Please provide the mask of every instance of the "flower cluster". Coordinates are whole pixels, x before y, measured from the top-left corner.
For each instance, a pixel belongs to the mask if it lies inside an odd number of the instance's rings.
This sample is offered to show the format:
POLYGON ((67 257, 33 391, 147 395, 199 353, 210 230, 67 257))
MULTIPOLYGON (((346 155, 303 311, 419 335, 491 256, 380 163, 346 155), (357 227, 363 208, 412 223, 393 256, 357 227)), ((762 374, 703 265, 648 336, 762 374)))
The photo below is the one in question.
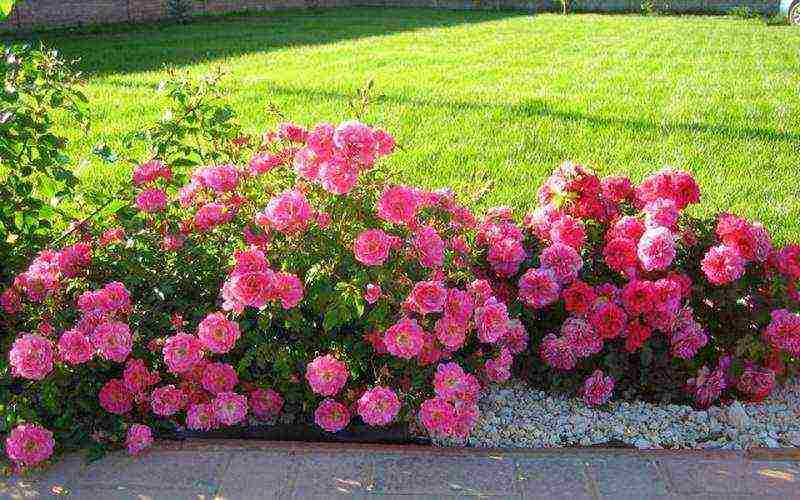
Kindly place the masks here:
POLYGON ((386 131, 352 121, 309 128, 286 122, 257 139, 236 139, 237 156, 182 173, 155 159, 134 169, 129 196, 135 208, 106 228, 79 227, 79 241, 58 251, 42 251, 0 296, 12 336, 3 345, 18 392, 8 396, 16 406, 32 405, 6 439, 8 457, 27 466, 48 459, 59 440, 78 434, 65 423, 60 408, 67 404, 82 431, 100 443, 124 443, 131 454, 141 453, 153 443, 154 429, 175 426, 202 431, 247 424, 251 418, 272 421, 286 408, 309 410, 306 417, 328 432, 339 432, 355 420, 374 427, 416 421, 432 435, 466 439, 478 420, 478 396, 483 387, 519 376, 546 387, 577 392, 587 405, 600 405, 641 385, 674 385, 701 407, 726 396, 762 400, 800 354, 800 316, 797 312, 800 245, 775 248, 763 226, 726 213, 710 223, 687 215, 686 208, 700 200, 700 190, 690 174, 668 168, 636 183, 623 176, 600 177, 586 167, 565 162, 538 189, 539 205, 519 222, 512 209, 497 206, 478 218, 449 189, 429 190, 388 182, 379 159, 393 152, 395 141, 386 131), (52 398, 64 387, 72 392, 62 402, 52 398))

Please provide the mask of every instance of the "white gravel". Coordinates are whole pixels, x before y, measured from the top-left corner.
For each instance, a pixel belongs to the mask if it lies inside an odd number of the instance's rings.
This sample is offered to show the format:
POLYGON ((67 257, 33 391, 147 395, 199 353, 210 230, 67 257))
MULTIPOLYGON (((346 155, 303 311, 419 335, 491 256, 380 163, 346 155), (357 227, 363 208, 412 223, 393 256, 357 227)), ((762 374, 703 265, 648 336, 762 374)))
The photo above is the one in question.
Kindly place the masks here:
MULTIPOLYGON (((714 407, 701 411, 682 405, 661 405, 642 402, 627 402, 615 401, 599 409, 587 407, 580 399, 563 397, 534 390, 519 381, 495 387, 485 393, 479 402, 482 417, 465 445, 475 447, 531 448, 599 445, 622 442, 641 449, 667 448, 744 449, 752 447, 800 447, 800 379, 795 379, 774 391, 771 397, 760 403, 734 403, 726 407, 714 407)), ((465 446, 464 442, 452 440, 439 440, 435 443, 442 446, 465 446)))

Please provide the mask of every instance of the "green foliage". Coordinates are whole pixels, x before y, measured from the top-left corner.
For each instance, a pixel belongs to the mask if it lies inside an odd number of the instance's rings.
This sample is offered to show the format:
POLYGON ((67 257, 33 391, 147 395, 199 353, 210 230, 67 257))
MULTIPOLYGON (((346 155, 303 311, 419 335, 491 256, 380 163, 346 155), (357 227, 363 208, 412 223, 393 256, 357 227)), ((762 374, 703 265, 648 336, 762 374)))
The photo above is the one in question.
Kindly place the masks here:
POLYGON ((0 69, 3 87, 0 98, 0 198, 4 201, 0 207, 0 269, 7 270, 15 268, 34 251, 42 247, 64 215, 60 202, 74 191, 77 181, 65 152, 67 141, 60 131, 65 124, 82 127, 86 125, 85 105, 86 99, 81 90, 80 75, 74 72, 71 64, 63 60, 56 51, 43 47, 36 49, 26 46, 5 47, 0 69))
POLYGON ((0 0, 0 21, 7 19, 13 9, 16 0, 0 0))
MULTIPOLYGON (((150 158, 157 158, 174 167, 190 167, 202 164, 218 164, 238 160, 244 145, 234 140, 241 136, 241 129, 235 112, 224 97, 225 89, 220 85, 223 74, 220 70, 197 80, 175 70, 169 70, 167 79, 161 82, 158 89, 170 99, 159 120, 153 125, 128 135, 123 140, 123 147, 127 151, 135 147, 137 142, 146 144, 150 158)), ((112 163, 118 156, 106 145, 96 147, 96 153, 112 163)), ((136 158, 128 158, 129 162, 136 163, 136 158)))
POLYGON ((759 14, 748 6, 742 5, 737 5, 730 10, 728 14, 733 17, 741 19, 753 19, 759 17, 759 14))
POLYGON ((642 0, 640 8, 643 15, 647 16, 651 16, 658 15, 661 13, 660 9, 655 0, 642 0))

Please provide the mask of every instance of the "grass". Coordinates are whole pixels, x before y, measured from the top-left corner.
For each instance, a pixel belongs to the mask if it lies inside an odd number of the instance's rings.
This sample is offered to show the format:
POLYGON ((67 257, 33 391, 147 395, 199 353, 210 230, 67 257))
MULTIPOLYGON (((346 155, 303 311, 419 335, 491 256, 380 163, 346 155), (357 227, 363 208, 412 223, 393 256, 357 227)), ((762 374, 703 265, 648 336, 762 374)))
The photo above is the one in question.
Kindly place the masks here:
POLYGON ((800 236, 800 29, 767 26, 757 21, 718 17, 646 17, 635 15, 529 15, 495 12, 454 12, 418 9, 341 9, 315 12, 289 12, 197 22, 187 26, 157 27, 82 36, 45 36, 68 56, 81 58, 80 66, 88 75, 88 94, 93 103, 94 123, 88 134, 74 132, 73 155, 79 159, 76 169, 85 181, 110 190, 130 173, 100 163, 88 153, 94 143, 117 144, 121 135, 157 119, 161 98, 155 91, 168 63, 200 75, 222 64, 232 102, 249 131, 260 131, 273 124, 265 108, 272 102, 299 123, 346 119, 349 100, 371 79, 381 96, 373 101, 365 120, 385 126, 397 136, 404 149, 389 159, 405 180, 431 186, 450 185, 468 196, 483 192, 478 205, 506 204, 525 209, 535 204, 535 190, 542 179, 565 158, 585 163, 604 173, 625 172, 637 179, 667 164, 694 172, 704 189, 703 212, 730 210, 764 221, 783 242, 800 236))

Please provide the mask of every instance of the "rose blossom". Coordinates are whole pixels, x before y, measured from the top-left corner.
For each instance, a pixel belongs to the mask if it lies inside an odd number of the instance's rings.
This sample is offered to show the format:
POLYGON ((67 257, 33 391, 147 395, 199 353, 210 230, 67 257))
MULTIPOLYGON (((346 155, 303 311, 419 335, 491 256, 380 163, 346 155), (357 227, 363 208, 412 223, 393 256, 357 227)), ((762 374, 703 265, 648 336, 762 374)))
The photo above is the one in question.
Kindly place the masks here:
POLYGON ((377 203, 377 210, 378 216, 382 219, 395 224, 404 225, 410 224, 414 220, 419 204, 419 200, 414 189, 404 186, 396 186, 385 189, 377 203))
POLYGON ((61 336, 58 342, 58 350, 60 359, 70 364, 75 365, 87 362, 92 359, 94 352, 94 347, 89 338, 82 332, 76 329, 72 329, 64 332, 61 336))
POLYGON ((442 282, 436 281, 422 281, 415 284, 407 300, 414 310, 420 314, 427 314, 437 312, 441 312, 447 297, 447 291, 442 282))
POLYGON ((201 404, 194 404, 189 407, 187 411, 186 424, 189 429, 207 431, 215 428, 218 424, 215 414, 214 405, 211 403, 205 403, 201 404))
POLYGON ((321 163, 318 176, 321 186, 327 191, 333 194, 342 195, 349 193, 354 188, 357 183, 359 171, 358 165, 341 155, 336 154, 321 163))
POLYGON ((111 379, 103 386, 98 394, 101 406, 108 412, 121 415, 131 411, 133 407, 133 395, 126 387, 124 383, 121 379, 111 379))
POLYGON ((456 416, 454 406, 443 398, 437 397, 431 399, 425 400, 420 407, 418 415, 419 419, 428 432, 432 435, 446 435, 450 433, 455 423, 456 416))
POLYGON ((21 297, 14 288, 8 288, 0 294, 0 305, 4 311, 9 315, 15 314, 21 310, 22 306, 21 297))
POLYGON ((267 219, 272 227, 278 231, 288 235, 299 234, 305 231, 312 217, 312 211, 311 207, 303 193, 297 190, 287 190, 274 197, 268 204, 264 212, 267 219))
POLYGON ((198 338, 203 347, 214 353, 223 354, 231 350, 240 336, 240 332, 238 323, 228 320, 223 313, 217 312, 208 315, 202 320, 198 326, 198 338))
POLYGON ((199 231, 208 231, 231 220, 234 214, 230 208, 220 203, 212 202, 203 205, 196 211, 192 220, 195 228, 199 231))
POLYGON ((152 430, 148 426, 141 424, 133 424, 128 430, 126 437, 126 447, 129 454, 133 455, 137 455, 151 446, 153 442, 152 430))
POLYGON ((136 206, 140 211, 148 213, 154 213, 162 211, 166 208, 167 202, 167 197, 163 190, 152 188, 143 191, 136 196, 135 202, 136 206))
POLYGON ((541 266, 552 271, 557 281, 563 284, 569 283, 576 279, 583 264, 581 257, 575 249, 568 245, 556 242, 543 249, 540 255, 541 266))
POLYGON ((604 344, 603 339, 587 320, 579 317, 571 316, 562 325, 561 330, 563 337, 576 356, 583 358, 599 353, 602 349, 604 344))
POLYGON ((166 181, 171 180, 172 176, 171 170, 159 160, 152 160, 141 164, 136 167, 133 172, 132 178, 134 185, 138 187, 155 181, 160 178, 164 179, 166 181))
POLYGON ((332 396, 336 394, 343 388, 347 381, 348 375, 347 365, 333 356, 329 354, 323 356, 319 356, 309 363, 306 370, 306 378, 313 391, 317 394, 325 396, 332 396))
POLYGON ((304 290, 302 283, 298 277, 292 274, 283 272, 274 273, 274 290, 277 294, 283 309, 287 310, 297 306, 303 298, 304 290))
POLYGON ((378 426, 388 425, 395 417, 400 410, 401 404, 395 392, 388 388, 382 387, 374 387, 364 393, 358 401, 357 405, 358 413, 367 425, 378 426))
POLYGON ((123 373, 123 381, 126 387, 132 394, 137 395, 144 392, 159 381, 160 377, 158 373, 149 371, 144 361, 140 359, 134 359, 132 358, 127 361, 125 369, 123 373))
POLYGON ((337 432, 348 425, 350 418, 350 413, 346 406, 332 399, 328 398, 321 403, 315 411, 314 416, 316 424, 328 432, 337 432))
POLYGON ((381 230, 377 229, 370 229, 359 234, 354 244, 354 252, 356 259, 363 264, 369 266, 376 266, 384 264, 389 255, 390 245, 390 240, 387 234, 381 230))
POLYGON ((531 268, 519 279, 519 297, 529 306, 536 309, 540 309, 557 301, 559 297, 560 287, 551 270, 540 268, 531 268))
POLYGON ((522 322, 517 319, 513 319, 508 322, 507 332, 501 343, 502 347, 507 347, 512 354, 520 354, 528 349, 529 335, 522 322))
POLYGON ((439 363, 435 374, 433 384, 436 395, 445 399, 450 399, 456 397, 462 389, 465 379, 465 371, 455 362, 439 363))
POLYGON ((460 348, 465 343, 467 332, 467 325, 449 316, 444 316, 435 322, 434 330, 436 337, 443 346, 450 351, 454 351, 460 348))
POLYGON ((192 369, 193 366, 200 362, 203 356, 201 342, 193 335, 183 333, 179 333, 168 338, 162 350, 165 362, 170 372, 177 374, 184 373, 192 369))
POLYGON ((13 375, 24 378, 34 380, 42 380, 52 371, 53 367, 54 350, 52 342, 37 334, 25 334, 15 340, 9 352, 9 360, 13 375))
POLYGON ((272 389, 257 388, 249 393, 249 405, 255 417, 263 420, 272 418, 280 414, 284 403, 280 394, 272 389))
POLYGON ((174 385, 170 385, 172 384, 157 388, 152 392, 151 399, 151 406, 154 413, 160 416, 171 416, 184 408, 187 403, 187 398, 185 393, 174 385))
POLYGON ((548 334, 542 340, 540 347, 540 356, 547 365, 565 371, 570 370, 575 367, 577 361, 576 354, 565 337, 557 337, 553 334, 548 334))
POLYGON ((507 380, 511 377, 511 365, 513 361, 513 358, 508 348, 503 347, 497 357, 488 359, 485 361, 484 368, 484 373, 488 380, 495 382, 503 382, 507 380))
POLYGON ((597 406, 606 403, 610 398, 612 394, 614 386, 614 379, 609 376, 604 376, 603 370, 596 370, 585 382, 581 392, 585 404, 589 406, 597 406))
POLYGON ((403 318, 385 331, 384 340, 388 352, 395 356, 405 359, 410 359, 418 355, 422 350, 424 339, 423 331, 414 319, 407 318, 403 318))
POLYGON ((36 424, 21 424, 12 429, 5 441, 5 445, 6 453, 10 460, 28 465, 33 465, 48 459, 53 454, 54 442, 52 432, 36 424))
POLYGON ((132 350, 133 340, 128 325, 118 321, 110 321, 99 325, 94 330, 91 337, 93 344, 97 350, 99 355, 102 359, 113 361, 120 363, 124 362, 132 350))
POLYGON ((210 393, 215 394, 232 391, 238 382, 238 377, 232 366, 226 363, 218 363, 210 363, 205 366, 201 382, 204 389, 210 393))
POLYGON ((576 314, 582 315, 586 314, 597 297, 593 287, 582 281, 576 280, 570 286, 563 290, 561 295, 564 301, 564 306, 567 311, 576 314))
POLYGON ((627 320, 627 316, 622 308, 610 302, 606 301, 597 304, 590 315, 589 320, 592 326, 603 339, 612 339, 620 336, 624 329, 627 320))
POLYGON ((333 136, 333 142, 336 147, 341 150, 346 157, 355 161, 365 168, 369 167, 374 163, 377 145, 375 136, 372 130, 367 126, 355 120, 352 120, 341 123, 335 130, 333 136))
POLYGON ((506 305, 493 297, 487 300, 482 306, 475 309, 475 321, 477 328, 480 341, 486 343, 493 343, 497 342, 503 338, 507 332, 509 320, 506 305))
POLYGON ((675 242, 675 237, 669 229, 662 227, 656 227, 647 230, 642 236, 638 244, 638 256, 645 270, 650 271, 666 269, 673 261, 676 255, 675 242))
POLYGON ((800 314, 794 313, 785 309, 771 311, 771 320, 763 332, 764 339, 774 348, 785 351, 794 356, 800 356, 800 314))
POLYGON ((380 286, 376 284, 370 283, 365 286, 364 298, 369 304, 373 304, 379 300, 382 295, 382 291, 380 286))
POLYGON ((504 238, 491 244, 487 253, 487 259, 491 266, 493 271, 499 276, 504 277, 510 277, 518 272, 520 264, 527 256, 521 242, 514 238, 504 238))
POLYGON ((444 261, 444 250, 445 244, 435 229, 429 226, 425 226, 416 232, 413 239, 413 244, 419 258, 421 265, 428 268, 437 268, 442 266, 444 261))
POLYGON ((233 392, 222 392, 216 395, 213 401, 214 415, 215 420, 222 424, 230 426, 235 425, 243 421, 246 416, 248 407, 247 402, 247 397, 233 392))
POLYGON ((738 279, 744 274, 745 268, 744 266, 745 262, 736 249, 723 245, 717 245, 708 251, 702 261, 701 267, 709 282, 716 285, 723 285, 734 281, 738 279))

